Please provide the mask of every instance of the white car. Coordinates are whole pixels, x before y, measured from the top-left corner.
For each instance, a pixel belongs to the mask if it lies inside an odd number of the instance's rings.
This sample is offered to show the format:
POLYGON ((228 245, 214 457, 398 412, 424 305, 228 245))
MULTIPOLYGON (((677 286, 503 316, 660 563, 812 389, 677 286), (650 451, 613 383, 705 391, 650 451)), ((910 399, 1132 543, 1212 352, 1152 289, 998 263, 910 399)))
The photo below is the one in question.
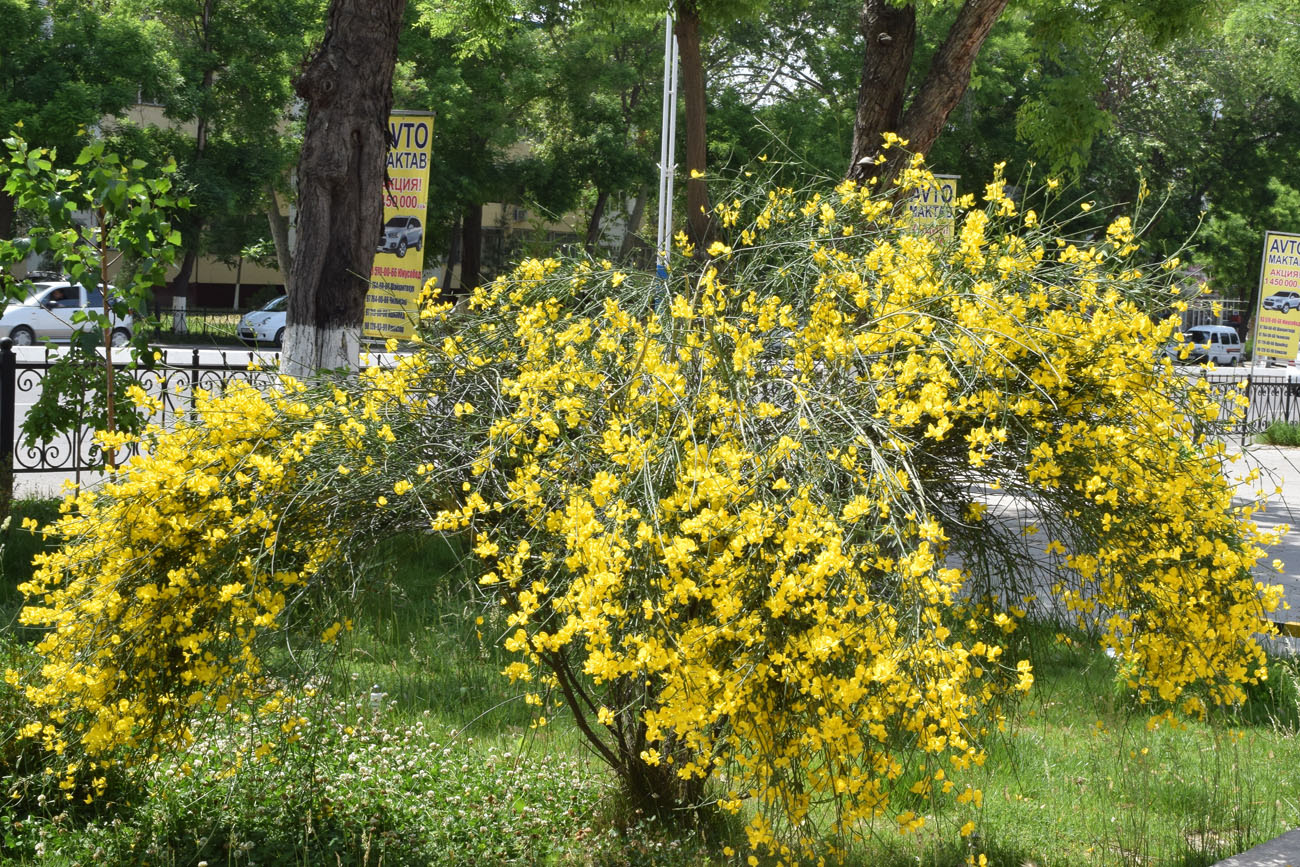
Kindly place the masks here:
POLYGON ((238 323, 237 332, 240 339, 252 343, 271 343, 278 347, 282 344, 287 314, 287 295, 280 295, 256 310, 244 315, 238 323))
MULTIPOLYGON (((89 290, 77 283, 61 280, 34 282, 22 301, 10 301, 0 319, 0 337, 7 336, 15 346, 30 346, 42 340, 70 342, 74 331, 96 328, 95 323, 89 319, 73 320, 78 312, 103 312, 104 306, 103 294, 99 287, 89 290)), ((132 318, 112 316, 111 342, 113 346, 123 346, 131 340, 132 318)))
POLYGON ((1217 365, 1225 365, 1234 366, 1242 362, 1244 347, 1240 337, 1232 327, 1219 325, 1202 325, 1193 327, 1184 332, 1182 343, 1171 343, 1167 350, 1168 354, 1176 360, 1182 359, 1182 351, 1190 345, 1185 360, 1192 363, 1200 363, 1211 362, 1217 365))

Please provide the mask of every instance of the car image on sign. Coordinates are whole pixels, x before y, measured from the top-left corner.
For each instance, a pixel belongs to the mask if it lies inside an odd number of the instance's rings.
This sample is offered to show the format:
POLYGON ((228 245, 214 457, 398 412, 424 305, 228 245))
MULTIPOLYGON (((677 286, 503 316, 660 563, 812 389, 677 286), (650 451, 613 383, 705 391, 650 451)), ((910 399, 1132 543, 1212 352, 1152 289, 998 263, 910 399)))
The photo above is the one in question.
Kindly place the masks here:
POLYGON ((1300 308, 1300 292, 1293 290, 1283 290, 1275 293, 1264 300, 1263 305, 1264 309, 1280 311, 1284 313, 1300 308))
POLYGON ((387 221, 383 228, 383 234, 377 248, 377 252, 393 252, 399 257, 404 257, 408 248, 420 249, 422 244, 422 227, 418 218, 411 216, 394 216, 387 221))

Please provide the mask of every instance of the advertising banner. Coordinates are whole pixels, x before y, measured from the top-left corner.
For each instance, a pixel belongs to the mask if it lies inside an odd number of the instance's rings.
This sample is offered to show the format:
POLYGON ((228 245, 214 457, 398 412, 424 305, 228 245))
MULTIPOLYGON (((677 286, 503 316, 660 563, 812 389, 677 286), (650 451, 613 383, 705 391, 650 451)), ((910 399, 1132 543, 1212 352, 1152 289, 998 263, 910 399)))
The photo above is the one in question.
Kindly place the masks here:
POLYGON ((1300 235, 1266 231, 1260 279, 1260 307, 1257 313, 1254 341, 1254 356, 1295 360, 1300 346, 1300 235))
POLYGON ((380 340, 411 337, 418 317, 417 302, 421 291, 426 230, 425 226, 432 138, 433 115, 399 112, 392 113, 389 120, 389 146, 387 158, 387 184, 383 194, 383 224, 372 266, 363 327, 363 337, 380 340))
POLYGON ((938 186, 929 186, 917 189, 907 203, 912 225, 919 234, 930 236, 936 235, 943 239, 951 238, 954 234, 955 218, 955 203, 957 196, 957 183, 960 177, 955 175, 934 175, 938 186))

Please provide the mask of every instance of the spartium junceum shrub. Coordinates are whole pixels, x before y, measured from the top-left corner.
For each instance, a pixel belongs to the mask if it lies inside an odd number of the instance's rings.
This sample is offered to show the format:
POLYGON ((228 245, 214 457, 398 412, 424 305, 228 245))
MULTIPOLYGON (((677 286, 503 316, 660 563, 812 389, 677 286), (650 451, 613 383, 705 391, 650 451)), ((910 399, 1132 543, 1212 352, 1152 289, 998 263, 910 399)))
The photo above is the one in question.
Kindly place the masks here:
MULTIPOLYGON (((240 391, 204 402, 194 423, 150 436, 149 451, 108 486, 79 496, 53 531, 66 540, 29 585, 25 623, 48 626, 42 670, 20 681, 40 717, 26 732, 54 751, 74 742, 86 761, 103 762, 186 743, 200 721, 230 706, 293 735, 309 730, 266 669, 266 647, 340 593, 348 559, 381 535, 412 527, 464 535, 482 567, 479 583, 504 611, 510 678, 527 683, 542 716, 559 703, 640 807, 665 813, 706 804, 741 814, 754 855, 786 860, 832 851, 877 827, 914 829, 947 802, 958 819, 982 797, 966 780, 1013 700, 1035 682, 1016 630, 1028 616, 1081 624, 1121 658, 1128 689, 1157 716, 1237 703, 1265 669, 1254 635, 1279 595, 1251 577, 1263 540, 1226 480, 1217 402, 1174 370, 1161 351, 1174 327, 1149 315, 1175 301, 1168 264, 1143 265, 1129 218, 1119 217, 1085 243, 1016 208, 1000 177, 960 212, 952 239, 916 232, 897 203, 913 188, 936 183, 918 164, 886 195, 848 183, 815 194, 776 189, 728 200, 715 215, 722 239, 703 251, 680 242, 668 283, 589 261, 530 261, 475 293, 465 312, 430 303, 417 351, 355 380, 240 391)), ((347 624, 318 616, 310 642, 334 642, 347 624)), ((273 748, 250 738, 239 761, 273 748)))

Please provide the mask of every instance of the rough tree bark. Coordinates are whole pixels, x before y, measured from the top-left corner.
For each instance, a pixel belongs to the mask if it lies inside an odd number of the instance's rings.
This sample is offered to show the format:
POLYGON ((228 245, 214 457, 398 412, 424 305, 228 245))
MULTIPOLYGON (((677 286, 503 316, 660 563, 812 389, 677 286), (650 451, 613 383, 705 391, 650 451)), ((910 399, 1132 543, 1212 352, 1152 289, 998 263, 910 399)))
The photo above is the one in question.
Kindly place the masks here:
POLYGON ((13 235, 15 215, 15 204, 13 196, 0 189, 0 239, 12 239, 13 235))
MULTIPOLYGON (((178 330, 184 330, 184 309, 189 306, 192 279, 197 266, 200 244, 205 221, 203 216, 196 208, 186 219, 183 234, 185 241, 185 252, 178 272, 171 282, 171 290, 174 299, 179 299, 181 312, 177 320, 178 330)), ((194 163, 196 167, 204 160, 211 122, 206 108, 200 110, 196 120, 194 163)), ((213 53, 211 41, 211 26, 215 0, 206 0, 203 5, 200 18, 200 51, 204 56, 213 53)), ((216 80, 216 69, 209 63, 205 68, 200 85, 200 94, 210 93, 216 80)))
POLYGON ((634 249, 648 247, 639 236, 643 220, 647 195, 644 186, 636 193, 631 212, 627 219, 627 225, 618 256, 620 262, 626 262, 634 249))
POLYGON ((289 278, 290 293, 281 369, 294 376, 310 376, 321 370, 356 367, 371 266, 382 219, 382 198, 388 148, 388 117, 393 105, 393 70, 406 0, 331 0, 324 38, 294 85, 307 104, 307 126, 298 163, 298 237, 289 278))
POLYGON ((453 292, 451 286, 456 266, 460 263, 461 237, 461 227, 459 214, 450 233, 446 263, 443 276, 439 284, 445 297, 459 296, 463 294, 459 287, 453 292))
POLYGON ((694 0, 679 0, 676 6, 676 18, 674 29, 678 44, 681 67, 680 87, 685 109, 686 131, 687 207, 687 232, 694 244, 703 250, 712 238, 712 222, 707 183, 706 89, 700 43, 700 20, 698 7, 694 0))
POLYGON ((279 199, 275 190, 268 186, 267 191, 268 200, 267 213, 268 223, 274 246, 280 275, 287 291, 291 269, 292 257, 292 252, 289 246, 289 221, 287 216, 281 213, 279 206, 279 199))
POLYGON ((482 246, 483 242, 482 227, 483 207, 481 203, 467 205, 463 212, 462 223, 462 232, 460 288, 461 292, 466 294, 470 293, 482 283, 482 246))
POLYGON ((607 189, 600 189, 588 225, 585 237, 584 245, 589 255, 595 256, 597 252, 597 245, 601 237, 603 216, 610 194, 607 189))
POLYGON ((909 152, 927 153, 967 88, 973 64, 985 39, 1005 8, 1008 0, 965 0, 945 40, 932 59, 928 71, 909 107, 903 112, 908 72, 916 39, 914 6, 894 7, 886 0, 864 0, 860 26, 867 43, 848 178, 864 182, 874 177, 887 182, 901 167, 901 157, 882 162, 876 161, 884 132, 895 132, 908 141, 909 152))
POLYGON ((859 28, 865 40, 865 47, 848 177, 862 182, 875 175, 874 161, 882 143, 882 133, 896 130, 903 108, 906 84, 912 61, 916 39, 915 8, 911 5, 897 7, 885 0, 865 0, 859 21, 859 28))

